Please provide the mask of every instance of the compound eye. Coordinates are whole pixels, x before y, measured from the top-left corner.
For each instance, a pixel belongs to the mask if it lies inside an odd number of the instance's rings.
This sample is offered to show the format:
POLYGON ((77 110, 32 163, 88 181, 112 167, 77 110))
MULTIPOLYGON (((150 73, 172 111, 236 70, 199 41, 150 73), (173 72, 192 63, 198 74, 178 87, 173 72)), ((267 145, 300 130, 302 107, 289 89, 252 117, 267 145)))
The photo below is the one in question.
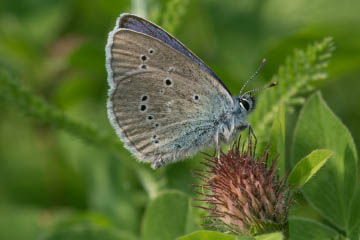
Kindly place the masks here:
POLYGON ((243 99, 240 100, 240 101, 243 106, 246 110, 247 111, 249 111, 250 107, 250 105, 248 101, 243 99))

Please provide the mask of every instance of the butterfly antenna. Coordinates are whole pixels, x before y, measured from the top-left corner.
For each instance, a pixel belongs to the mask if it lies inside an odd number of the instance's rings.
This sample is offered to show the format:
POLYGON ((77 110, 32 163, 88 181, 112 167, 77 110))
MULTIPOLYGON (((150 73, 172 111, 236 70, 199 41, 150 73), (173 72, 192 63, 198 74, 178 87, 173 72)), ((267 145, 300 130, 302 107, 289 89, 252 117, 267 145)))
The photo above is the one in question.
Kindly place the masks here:
POLYGON ((248 79, 242 87, 240 91, 239 96, 242 96, 242 93, 245 88, 249 82, 253 80, 258 74, 266 62, 266 59, 264 58, 254 74, 248 79))
POLYGON ((262 91, 262 90, 276 86, 278 83, 276 82, 272 82, 274 83, 271 83, 268 85, 264 87, 260 88, 253 89, 245 92, 243 95, 245 95, 249 93, 260 91, 262 91))

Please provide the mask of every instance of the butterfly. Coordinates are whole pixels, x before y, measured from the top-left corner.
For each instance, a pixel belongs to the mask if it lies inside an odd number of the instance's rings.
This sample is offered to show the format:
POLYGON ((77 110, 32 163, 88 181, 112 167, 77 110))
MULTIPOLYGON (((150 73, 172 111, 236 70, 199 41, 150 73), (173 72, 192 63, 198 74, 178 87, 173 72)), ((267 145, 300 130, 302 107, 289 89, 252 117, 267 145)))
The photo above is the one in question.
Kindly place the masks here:
POLYGON ((108 75, 109 93, 107 108, 109 119, 117 134, 124 143, 125 147, 141 162, 150 162, 153 169, 159 168, 169 163, 175 162, 195 153, 204 147, 213 144, 219 149, 220 144, 228 142, 242 130, 249 128, 249 132, 253 132, 251 126, 247 120, 247 116, 252 112, 255 106, 255 99, 249 92, 241 94, 247 83, 245 83, 239 95, 233 96, 222 82, 208 66, 181 43, 164 30, 143 18, 129 14, 121 14, 117 20, 114 30, 109 33, 106 49, 106 67, 108 75))

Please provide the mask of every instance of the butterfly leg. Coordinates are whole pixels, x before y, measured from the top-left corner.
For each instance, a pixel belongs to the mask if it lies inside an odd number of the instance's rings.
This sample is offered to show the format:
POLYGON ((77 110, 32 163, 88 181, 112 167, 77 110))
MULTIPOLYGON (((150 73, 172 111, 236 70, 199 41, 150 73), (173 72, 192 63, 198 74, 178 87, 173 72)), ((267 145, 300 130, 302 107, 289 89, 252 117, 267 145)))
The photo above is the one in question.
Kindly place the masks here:
POLYGON ((214 137, 214 139, 217 155, 218 160, 220 157, 220 150, 221 152, 219 141, 219 131, 217 131, 214 137))
POLYGON ((227 142, 230 140, 232 133, 233 129, 232 127, 229 131, 229 128, 226 126, 224 126, 222 130, 222 134, 226 142, 227 142))
POLYGON ((156 159, 156 160, 152 162, 151 166, 153 169, 157 169, 163 167, 165 165, 165 161, 161 158, 160 158, 156 159))
POLYGON ((255 146, 257 143, 257 138, 255 134, 251 125, 249 123, 248 128, 249 128, 248 137, 248 141, 251 142, 251 136, 253 136, 255 140, 255 146))
POLYGON ((231 122, 230 129, 230 135, 232 135, 234 131, 235 127, 235 118, 233 117, 231 122))

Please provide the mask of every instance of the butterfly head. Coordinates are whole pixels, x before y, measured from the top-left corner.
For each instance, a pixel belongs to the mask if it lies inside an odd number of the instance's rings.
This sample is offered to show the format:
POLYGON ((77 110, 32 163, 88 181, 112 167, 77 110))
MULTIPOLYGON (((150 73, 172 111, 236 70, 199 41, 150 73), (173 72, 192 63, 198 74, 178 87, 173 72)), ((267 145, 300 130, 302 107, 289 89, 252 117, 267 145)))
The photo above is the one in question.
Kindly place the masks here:
POLYGON ((255 97, 251 95, 246 94, 246 95, 239 96, 237 99, 238 103, 239 103, 240 107, 243 111, 244 112, 248 113, 248 114, 252 112, 255 107, 256 101, 255 97))

